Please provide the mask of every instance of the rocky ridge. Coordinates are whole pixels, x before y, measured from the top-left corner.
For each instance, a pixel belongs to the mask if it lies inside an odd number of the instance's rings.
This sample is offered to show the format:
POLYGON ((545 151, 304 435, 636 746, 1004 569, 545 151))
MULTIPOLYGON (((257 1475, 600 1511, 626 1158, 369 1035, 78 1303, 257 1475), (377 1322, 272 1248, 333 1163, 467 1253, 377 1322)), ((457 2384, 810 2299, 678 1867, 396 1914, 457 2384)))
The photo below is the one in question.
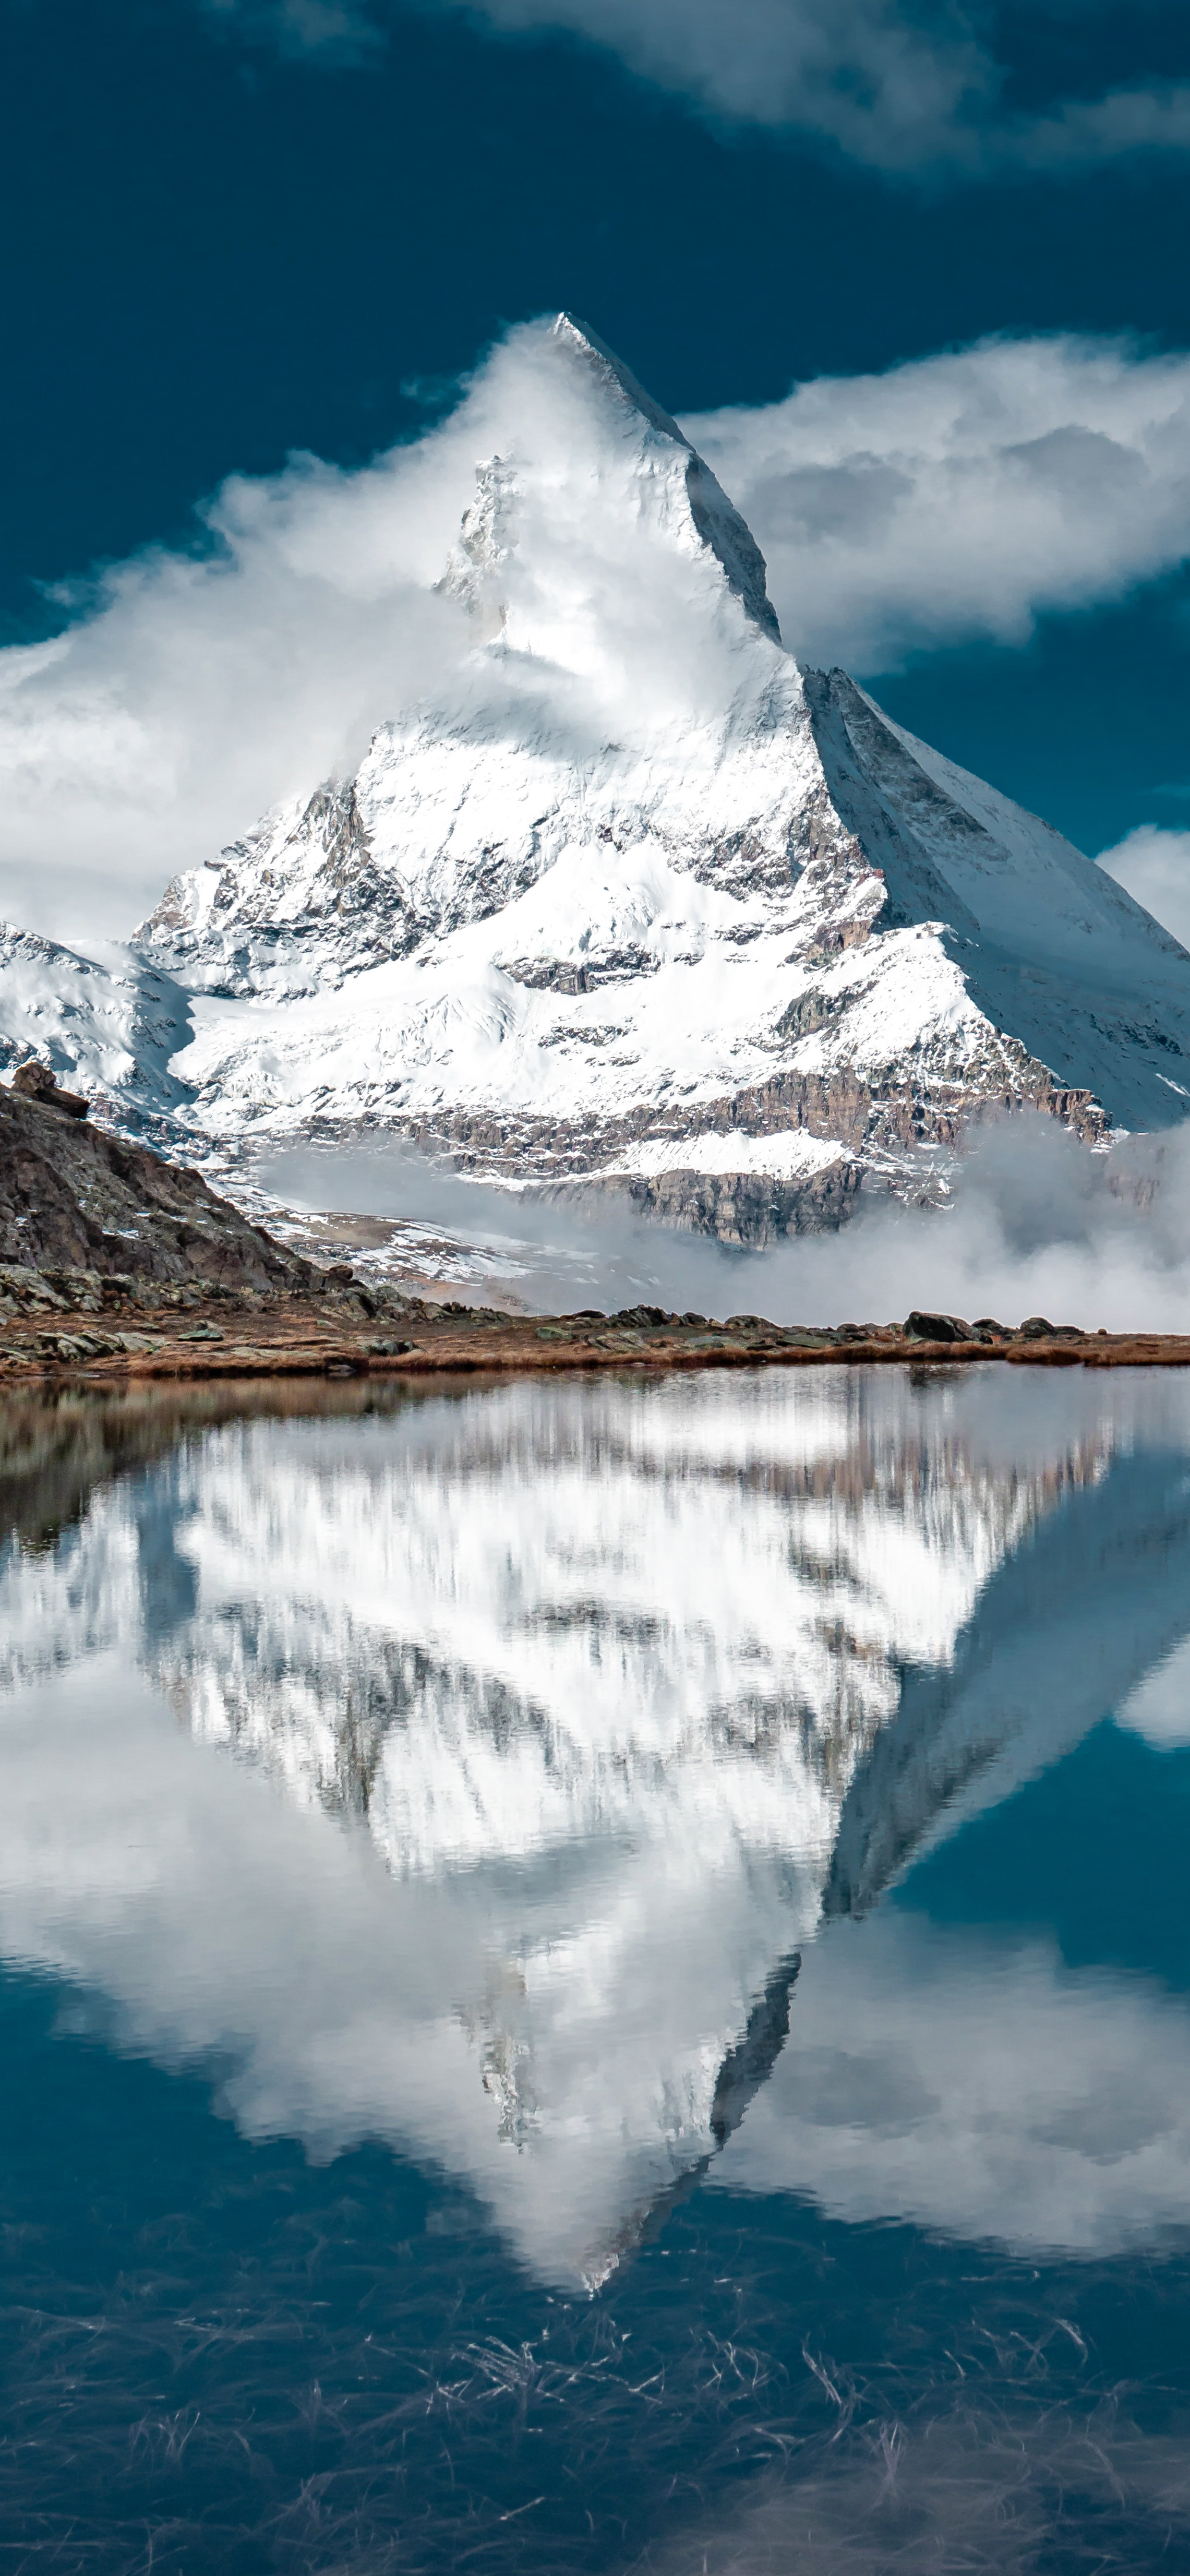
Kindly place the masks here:
POLYGON ((11 1086, 0 1087, 0 1279, 13 1272, 34 1282, 47 1273, 99 1283, 117 1277, 153 1286, 155 1292, 207 1286, 239 1292, 310 1289, 318 1276, 309 1263, 280 1245, 212 1191, 200 1174, 93 1125, 86 1098, 63 1089, 48 1070, 35 1061, 19 1067, 11 1086))

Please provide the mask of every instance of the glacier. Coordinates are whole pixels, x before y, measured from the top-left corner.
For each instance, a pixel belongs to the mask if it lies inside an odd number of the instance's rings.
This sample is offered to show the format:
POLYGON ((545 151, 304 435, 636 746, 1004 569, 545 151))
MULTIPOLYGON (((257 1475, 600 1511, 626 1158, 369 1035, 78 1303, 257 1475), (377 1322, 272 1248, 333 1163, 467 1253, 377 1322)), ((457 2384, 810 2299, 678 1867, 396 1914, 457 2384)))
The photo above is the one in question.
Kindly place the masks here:
POLYGON ((458 481, 475 391, 464 400, 421 538, 425 584, 454 642, 418 701, 393 710, 350 776, 319 781, 168 888, 133 940, 130 967, 182 1001, 172 1053, 133 1043, 131 1075, 33 1007, 16 963, 0 960, 0 1022, 11 1055, 31 1049, 98 1090, 108 1117, 157 1117, 161 1142, 233 1173, 281 1146, 370 1135, 393 1136, 498 1184, 624 1196, 641 1212, 738 1243, 839 1223, 862 1190, 931 1198, 972 1120, 1024 1106, 1049 1114, 1093 1147, 1119 1131, 1170 1128, 1190 1110, 1190 956, 1130 896, 1056 832, 897 727, 845 672, 804 670, 782 644, 757 543, 703 459, 594 333, 564 314, 518 335, 527 358, 504 410, 490 393, 475 426, 502 439, 458 481))

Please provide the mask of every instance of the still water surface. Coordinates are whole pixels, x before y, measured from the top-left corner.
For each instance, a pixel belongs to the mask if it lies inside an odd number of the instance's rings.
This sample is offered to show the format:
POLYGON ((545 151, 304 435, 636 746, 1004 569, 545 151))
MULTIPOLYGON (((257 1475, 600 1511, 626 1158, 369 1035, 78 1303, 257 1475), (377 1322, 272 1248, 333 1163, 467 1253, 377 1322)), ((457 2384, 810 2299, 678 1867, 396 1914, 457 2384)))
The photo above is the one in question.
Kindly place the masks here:
POLYGON ((844 1371, 460 1388, 28 1400, 0 1414, 0 1913, 5 2310, 0 2568, 222 2576, 359 2571, 655 2571, 662 2576, 1190 2568, 1190 1386, 1178 1374, 844 1371))

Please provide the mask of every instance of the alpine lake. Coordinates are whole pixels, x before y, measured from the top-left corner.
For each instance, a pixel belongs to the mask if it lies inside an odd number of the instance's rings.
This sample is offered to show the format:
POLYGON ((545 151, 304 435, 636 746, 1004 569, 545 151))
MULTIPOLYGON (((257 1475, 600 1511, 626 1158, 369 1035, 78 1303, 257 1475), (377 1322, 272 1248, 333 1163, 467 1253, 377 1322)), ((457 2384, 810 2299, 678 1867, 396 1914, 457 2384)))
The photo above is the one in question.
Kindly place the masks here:
POLYGON ((571 2576, 968 2576, 1190 2569, 1190 1372, 969 1366, 536 1379, 31 1390, 0 1409, 0 1940, 4 2406, 0 2458, 0 2570, 7 2576, 571 2576))

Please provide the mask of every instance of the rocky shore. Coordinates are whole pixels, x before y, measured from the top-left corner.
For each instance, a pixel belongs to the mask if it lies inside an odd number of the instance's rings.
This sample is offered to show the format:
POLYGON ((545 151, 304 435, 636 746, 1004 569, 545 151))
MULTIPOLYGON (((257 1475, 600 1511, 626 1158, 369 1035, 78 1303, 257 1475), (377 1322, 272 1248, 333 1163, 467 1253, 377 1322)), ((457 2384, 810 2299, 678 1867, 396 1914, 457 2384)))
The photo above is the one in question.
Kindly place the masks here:
POLYGON ((203 1380, 294 1377, 389 1378, 614 1369, 652 1372, 761 1365, 900 1364, 950 1366, 992 1361, 1021 1365, 1100 1367, 1190 1365, 1190 1336, 1093 1333, 1035 1316, 1016 1328, 918 1310, 898 1324, 845 1323, 831 1329, 776 1324, 750 1313, 719 1320, 642 1305, 607 1314, 595 1309, 552 1317, 512 1316, 488 1307, 426 1301, 329 1272, 315 1288, 244 1288, 197 1276, 175 1283, 82 1269, 47 1269, 0 1263, 0 1388, 35 1381, 203 1380))

